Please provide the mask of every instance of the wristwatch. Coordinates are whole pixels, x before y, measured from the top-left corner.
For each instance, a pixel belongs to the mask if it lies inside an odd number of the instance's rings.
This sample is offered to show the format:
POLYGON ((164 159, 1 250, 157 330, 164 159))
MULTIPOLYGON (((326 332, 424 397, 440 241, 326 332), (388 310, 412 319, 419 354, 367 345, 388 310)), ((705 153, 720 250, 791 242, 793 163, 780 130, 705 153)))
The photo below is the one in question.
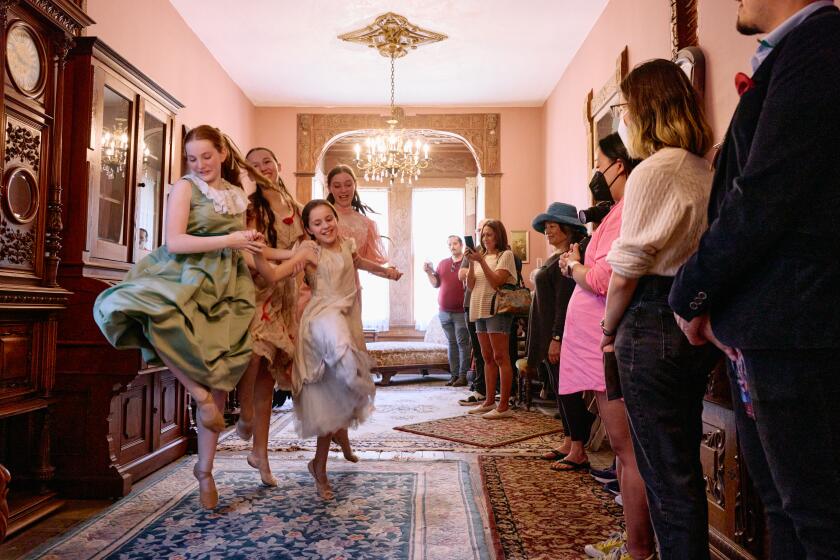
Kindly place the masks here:
POLYGON ((612 337, 616 335, 616 331, 615 330, 611 331, 607 330, 605 326, 605 319, 600 320, 600 325, 603 335, 608 337, 612 337))
POLYGON ((557 335, 554 335, 550 338, 554 341, 561 341, 561 336, 557 335))

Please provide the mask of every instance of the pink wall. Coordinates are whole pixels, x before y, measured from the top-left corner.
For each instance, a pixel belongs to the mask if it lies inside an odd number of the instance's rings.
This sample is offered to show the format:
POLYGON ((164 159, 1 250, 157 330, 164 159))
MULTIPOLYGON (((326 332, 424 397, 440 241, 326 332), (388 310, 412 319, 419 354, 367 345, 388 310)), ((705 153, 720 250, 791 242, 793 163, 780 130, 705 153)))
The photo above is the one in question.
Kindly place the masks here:
MULTIPOLYGON (((546 194, 548 201, 560 200, 580 206, 587 205, 589 196, 587 186, 591 172, 587 164, 587 151, 583 111, 585 95, 592 88, 596 93, 609 79, 614 71, 616 58, 626 44, 628 50, 630 67, 651 58, 671 58, 670 9, 668 3, 661 0, 611 0, 545 104, 545 122, 544 129, 546 194)), ((737 101, 733 77, 737 71, 749 71, 749 59, 755 48, 755 39, 738 35, 734 29, 737 3, 726 0, 701 0, 699 40, 706 57, 706 109, 717 140, 722 139, 737 101)))
MULTIPOLYGON (((502 213, 501 219, 508 229, 529 229, 532 218, 545 209, 544 176, 544 157, 542 141, 543 108, 478 107, 458 108, 434 107, 430 108, 405 108, 407 114, 470 113, 492 112, 501 114, 501 155, 502 189, 501 197, 502 213)), ((256 110, 256 145, 265 146, 275 151, 282 164, 281 176, 289 187, 295 185, 296 145, 296 117, 298 113, 385 113, 385 108, 327 108, 263 107, 256 110)), ((531 230, 530 241, 532 254, 531 263, 537 258, 545 256, 545 243, 540 235, 531 230)), ((526 274, 531 270, 526 265, 526 274)))
POLYGON ((205 123, 217 126, 230 135, 241 147, 253 142, 255 107, 232 80, 167 0, 87 0, 87 12, 97 23, 86 30, 89 36, 97 36, 146 74, 186 106, 179 114, 176 122, 178 129, 181 123, 191 127, 205 123))

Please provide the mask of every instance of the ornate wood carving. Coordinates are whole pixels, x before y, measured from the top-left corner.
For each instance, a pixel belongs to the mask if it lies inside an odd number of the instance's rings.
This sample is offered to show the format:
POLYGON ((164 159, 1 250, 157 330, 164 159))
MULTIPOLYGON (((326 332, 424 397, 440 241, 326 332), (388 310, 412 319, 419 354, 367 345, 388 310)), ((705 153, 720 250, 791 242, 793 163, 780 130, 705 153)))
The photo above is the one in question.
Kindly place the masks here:
POLYGON ((4 161, 7 163, 15 159, 25 163, 29 163, 34 171, 38 171, 40 166, 40 149, 41 143, 40 134, 31 130, 27 127, 14 125, 12 122, 7 122, 6 133, 6 143, 4 161))
POLYGON ((712 450, 713 456, 711 474, 704 474, 707 494, 716 503, 723 508, 725 508, 725 447, 726 439, 724 430, 719 429, 703 435, 701 444, 712 450))
POLYGON ((761 550, 763 542, 764 521, 762 511, 755 507, 760 500, 750 480, 745 463, 740 459, 740 451, 736 454, 735 459, 741 483, 736 494, 735 503, 735 539, 738 544, 751 551, 761 550))
POLYGON ((584 115, 587 138, 587 169, 594 169, 595 144, 598 139, 597 134, 597 123, 599 116, 605 112, 607 103, 618 94, 621 82, 629 70, 628 48, 626 46, 617 58, 613 76, 595 93, 592 89, 587 93, 584 103, 584 115))
POLYGON ((680 50, 687 47, 698 45, 698 29, 699 13, 697 0, 671 0, 671 26, 672 48, 672 57, 675 58, 680 50))
POLYGON ((30 266, 34 266, 35 237, 33 224, 29 224, 30 227, 26 229, 20 229, 7 221, 4 215, 0 214, 0 263, 5 262, 15 265, 30 266))
POLYGON ((95 23, 77 4, 61 0, 23 0, 59 27, 68 34, 77 36, 85 26, 95 23))

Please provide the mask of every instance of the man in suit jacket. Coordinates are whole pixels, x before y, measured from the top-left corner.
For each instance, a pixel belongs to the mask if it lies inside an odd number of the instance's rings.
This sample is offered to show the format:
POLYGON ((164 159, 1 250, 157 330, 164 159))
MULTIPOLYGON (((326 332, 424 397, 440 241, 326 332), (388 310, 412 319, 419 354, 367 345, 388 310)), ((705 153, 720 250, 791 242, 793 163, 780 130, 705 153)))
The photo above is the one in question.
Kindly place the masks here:
POLYGON ((691 343, 715 342, 731 357, 730 371, 738 432, 744 458, 767 510, 772 558, 840 558, 840 363, 840 179, 840 12, 830 0, 740 0, 737 29, 744 34, 765 34, 752 61, 754 74, 736 79, 741 96, 719 156, 708 214, 710 225, 696 253, 677 274, 669 301, 691 343))

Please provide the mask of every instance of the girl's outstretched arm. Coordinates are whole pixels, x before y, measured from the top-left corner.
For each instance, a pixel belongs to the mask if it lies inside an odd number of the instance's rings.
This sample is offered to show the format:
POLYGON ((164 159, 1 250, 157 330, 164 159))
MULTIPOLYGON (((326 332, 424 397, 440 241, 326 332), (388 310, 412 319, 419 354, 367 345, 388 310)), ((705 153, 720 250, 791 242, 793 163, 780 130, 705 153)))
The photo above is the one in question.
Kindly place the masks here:
POLYGON ((258 272, 268 281, 273 283, 285 278, 296 274, 303 270, 307 263, 317 264, 317 256, 313 250, 308 248, 296 251, 293 257, 278 265, 272 265, 262 253, 256 254, 254 257, 255 266, 258 272))
POLYGON ((392 280, 399 280, 402 276, 404 274, 394 267, 385 267, 367 259, 361 257, 355 252, 353 256, 354 265, 357 269, 366 271, 378 276, 392 280))

